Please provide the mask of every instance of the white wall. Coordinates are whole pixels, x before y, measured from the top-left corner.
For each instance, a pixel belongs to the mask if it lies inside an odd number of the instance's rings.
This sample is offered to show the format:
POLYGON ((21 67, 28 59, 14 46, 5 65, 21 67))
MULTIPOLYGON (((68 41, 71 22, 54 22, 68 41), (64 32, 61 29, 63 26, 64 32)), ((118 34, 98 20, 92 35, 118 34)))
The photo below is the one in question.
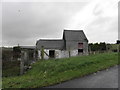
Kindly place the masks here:
MULTIPOLYGON (((54 50, 55 50, 55 58, 68 58, 69 56, 69 51, 65 50, 51 49, 54 50)), ((78 54, 78 50, 71 50, 70 55, 73 56, 77 56, 78 54)), ((41 59, 41 53, 39 49, 38 52, 38 58, 41 59)), ((44 50, 49 56, 49 50, 52 50, 50 49, 44 49, 44 50)), ((45 53, 44 55, 44 59, 49 59, 49 58, 45 53)))
MULTIPOLYGON (((41 52, 42 51, 38 50, 38 59, 41 59, 41 52)), ((44 50, 49 56, 49 50, 48 49, 44 49, 44 50)), ((49 58, 45 53, 44 55, 44 59, 49 59, 49 58)))
POLYGON ((42 51, 38 50, 38 59, 41 59, 41 52, 42 51))
POLYGON ((78 50, 71 50, 71 56, 77 56, 78 54, 78 50))
POLYGON ((61 50, 55 50, 55 58, 61 58, 61 50))
MULTIPOLYGON (((48 49, 44 49, 44 50, 49 56, 49 50, 48 49)), ((44 55, 44 59, 49 59, 49 58, 45 53, 44 55)))
POLYGON ((60 51, 60 58, 64 58, 67 57, 65 58, 69 57, 69 52, 65 50, 61 50, 63 51, 60 51))

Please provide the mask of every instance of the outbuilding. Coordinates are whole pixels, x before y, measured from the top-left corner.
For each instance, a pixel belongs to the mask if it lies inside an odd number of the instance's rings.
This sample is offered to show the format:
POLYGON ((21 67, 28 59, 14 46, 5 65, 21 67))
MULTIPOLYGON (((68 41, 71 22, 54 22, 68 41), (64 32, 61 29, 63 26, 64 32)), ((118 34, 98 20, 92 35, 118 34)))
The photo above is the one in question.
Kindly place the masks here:
POLYGON ((64 30, 63 33, 63 38, 61 39, 41 39, 36 42, 36 48, 38 51, 38 57, 41 58, 41 52, 43 48, 45 53, 44 55, 44 59, 55 58, 64 58, 72 56, 83 55, 88 55, 88 40, 86 36, 83 31, 84 30, 64 30))

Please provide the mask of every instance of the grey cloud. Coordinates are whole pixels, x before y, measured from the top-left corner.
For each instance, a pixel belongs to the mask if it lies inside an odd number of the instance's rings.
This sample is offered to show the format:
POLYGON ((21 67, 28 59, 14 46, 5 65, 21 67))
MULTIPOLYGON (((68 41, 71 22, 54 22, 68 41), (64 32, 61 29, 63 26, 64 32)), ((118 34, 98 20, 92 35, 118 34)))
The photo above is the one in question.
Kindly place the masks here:
POLYGON ((103 13, 103 10, 99 9, 99 4, 96 4, 95 8, 94 6, 93 14, 97 16, 103 13))
POLYGON ((87 3, 69 3, 71 2, 63 3, 58 3, 47 2, 43 3, 3 3, 2 17, 3 21, 2 23, 3 29, 2 35, 3 37, 3 44, 6 45, 14 45, 18 43, 25 45, 35 45, 36 39, 43 38, 61 38, 62 36, 62 32, 65 26, 74 14, 82 9, 86 4, 87 3), (34 44, 33 43, 34 41, 34 44))
POLYGON ((116 42, 116 40, 118 36, 117 37, 118 33, 118 28, 117 21, 117 17, 111 17, 113 18, 109 17, 101 17, 96 19, 86 27, 87 32, 90 32, 86 34, 88 35, 88 36, 91 41, 89 42, 99 42, 97 41, 106 42, 110 42, 108 43, 116 42))

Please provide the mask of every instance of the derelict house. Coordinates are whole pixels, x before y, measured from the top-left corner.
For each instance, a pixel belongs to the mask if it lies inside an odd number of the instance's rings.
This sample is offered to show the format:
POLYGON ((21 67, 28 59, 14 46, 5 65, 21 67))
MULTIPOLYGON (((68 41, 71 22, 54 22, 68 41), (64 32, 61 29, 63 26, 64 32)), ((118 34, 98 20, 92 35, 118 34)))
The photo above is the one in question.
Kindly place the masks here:
POLYGON ((41 49, 45 48, 44 49, 44 53, 45 51, 44 58, 44 59, 53 58, 63 58, 72 56, 83 55, 88 55, 88 40, 85 35, 83 31, 84 30, 64 30, 63 35, 63 39, 55 39, 51 40, 47 39, 42 39, 38 40, 36 44, 36 48, 38 51, 38 57, 41 58, 41 49))
POLYGON ((20 59, 24 60, 24 63, 27 64, 28 64, 36 60, 37 56, 36 50, 36 46, 15 46, 13 49, 13 56, 14 60, 19 60, 20 59))

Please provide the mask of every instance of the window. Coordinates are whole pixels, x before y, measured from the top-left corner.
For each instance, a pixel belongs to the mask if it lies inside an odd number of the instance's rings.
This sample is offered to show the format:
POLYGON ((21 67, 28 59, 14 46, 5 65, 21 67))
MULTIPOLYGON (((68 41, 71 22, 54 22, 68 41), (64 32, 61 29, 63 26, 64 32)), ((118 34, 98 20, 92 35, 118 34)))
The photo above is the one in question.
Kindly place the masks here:
POLYGON ((78 43, 78 49, 83 49, 83 43, 78 43))

